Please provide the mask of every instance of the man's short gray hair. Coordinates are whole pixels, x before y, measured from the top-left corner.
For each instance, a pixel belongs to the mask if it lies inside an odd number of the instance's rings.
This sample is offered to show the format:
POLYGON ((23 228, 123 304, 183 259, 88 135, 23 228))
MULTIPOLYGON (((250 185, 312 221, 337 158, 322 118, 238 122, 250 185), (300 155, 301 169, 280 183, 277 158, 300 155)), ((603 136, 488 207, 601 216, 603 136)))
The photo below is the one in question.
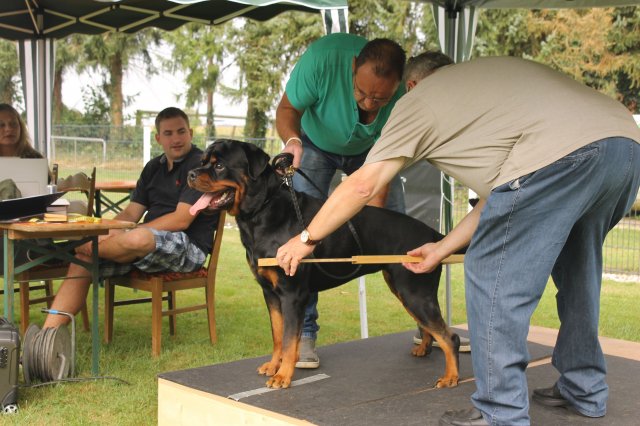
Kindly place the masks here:
POLYGON ((449 65, 454 63, 450 57, 439 51, 427 51, 416 56, 409 58, 405 67, 404 76, 404 80, 405 82, 413 80, 415 81, 419 81, 431 74, 437 69, 444 66, 449 65))

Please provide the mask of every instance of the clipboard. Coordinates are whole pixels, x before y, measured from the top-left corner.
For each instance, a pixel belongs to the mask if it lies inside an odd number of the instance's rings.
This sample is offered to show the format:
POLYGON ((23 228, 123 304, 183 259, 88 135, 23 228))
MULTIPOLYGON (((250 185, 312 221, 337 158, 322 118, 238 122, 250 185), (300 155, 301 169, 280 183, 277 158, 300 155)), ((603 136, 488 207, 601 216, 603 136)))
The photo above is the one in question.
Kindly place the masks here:
POLYGON ((14 221, 18 219, 37 215, 44 214, 49 206, 60 197, 66 193, 64 192, 58 192, 51 194, 46 194, 0 201, 0 221, 14 221))

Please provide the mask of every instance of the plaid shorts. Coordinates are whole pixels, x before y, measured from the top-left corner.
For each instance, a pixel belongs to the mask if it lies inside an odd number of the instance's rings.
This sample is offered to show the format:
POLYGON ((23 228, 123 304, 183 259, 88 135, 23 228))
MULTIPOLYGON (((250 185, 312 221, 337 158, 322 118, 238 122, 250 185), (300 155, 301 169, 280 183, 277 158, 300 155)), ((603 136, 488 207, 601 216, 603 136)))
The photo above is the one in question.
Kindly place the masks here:
POLYGON ((149 228, 154 235, 155 239, 156 249, 141 259, 132 263, 119 263, 103 259, 101 259, 99 264, 100 276, 104 278, 109 277, 123 275, 129 272, 135 268, 148 273, 163 272, 191 272, 199 269, 203 265, 206 258, 206 253, 190 241, 189 237, 183 232, 171 232, 149 228))

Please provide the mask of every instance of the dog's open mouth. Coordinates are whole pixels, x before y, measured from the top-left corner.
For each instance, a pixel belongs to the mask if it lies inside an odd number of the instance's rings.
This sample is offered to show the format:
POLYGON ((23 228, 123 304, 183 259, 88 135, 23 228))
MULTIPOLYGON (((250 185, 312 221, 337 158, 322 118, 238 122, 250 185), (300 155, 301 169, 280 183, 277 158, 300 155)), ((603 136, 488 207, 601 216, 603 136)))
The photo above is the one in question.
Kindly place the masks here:
POLYGON ((228 188, 227 190, 210 193, 204 193, 189 210, 192 215, 195 215, 204 209, 217 210, 225 207, 234 202, 235 191, 228 188))

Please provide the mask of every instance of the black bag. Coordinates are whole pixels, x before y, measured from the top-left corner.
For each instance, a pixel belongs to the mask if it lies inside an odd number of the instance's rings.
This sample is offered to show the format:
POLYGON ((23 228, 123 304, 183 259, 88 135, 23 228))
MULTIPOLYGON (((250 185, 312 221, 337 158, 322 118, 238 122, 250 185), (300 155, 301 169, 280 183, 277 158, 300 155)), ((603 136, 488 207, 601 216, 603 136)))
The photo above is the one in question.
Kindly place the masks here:
POLYGON ((4 412, 11 412, 17 410, 18 388, 18 377, 20 350, 20 336, 17 328, 11 323, 4 318, 0 316, 0 406, 4 412))

